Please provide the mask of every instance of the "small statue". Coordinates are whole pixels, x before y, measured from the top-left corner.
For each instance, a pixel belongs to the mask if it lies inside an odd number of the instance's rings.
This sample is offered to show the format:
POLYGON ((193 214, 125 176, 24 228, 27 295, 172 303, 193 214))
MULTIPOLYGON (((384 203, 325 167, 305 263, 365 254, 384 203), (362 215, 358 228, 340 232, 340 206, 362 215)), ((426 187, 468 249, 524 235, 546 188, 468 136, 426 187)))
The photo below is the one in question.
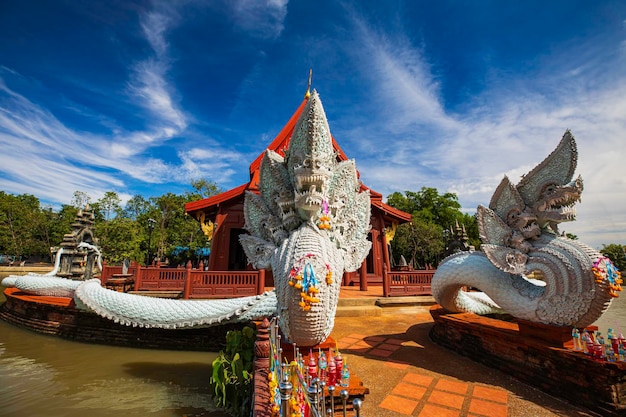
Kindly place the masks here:
POLYGON ((329 351, 328 373, 327 380, 327 386, 334 386, 337 378, 336 377, 336 365, 335 360, 331 352, 329 351))
POLYGON ((315 378, 317 378, 317 364, 311 349, 310 351, 309 361, 308 368, 308 375, 310 379, 308 380, 311 380, 315 378))
POLYGON ((615 362, 616 360, 616 356, 613 349, 611 345, 607 344, 604 348, 604 351, 606 359, 609 362, 615 362))
POLYGON ((339 384, 343 374, 343 359, 338 349, 336 349, 335 363, 336 365, 336 374, 337 384, 338 382, 339 384))
POLYGON ((614 333, 612 328, 609 328, 607 334, 611 347, 613 351, 616 356, 619 354, 619 341, 618 337, 614 333))
POLYGON ((604 359, 606 358, 604 346, 605 344, 605 340, 601 332, 598 331, 596 334, 596 339, 594 345, 594 351, 595 355, 594 356, 600 359, 604 359))
POLYGON ((604 345, 605 340, 600 331, 599 330, 596 334, 596 340, 598 344, 604 345))
POLYGON ((581 341, 580 339, 581 337, 580 333, 578 329, 574 327, 572 330, 572 335, 574 350, 578 351, 582 350, 581 341))
POLYGON ((341 386, 345 387, 349 387, 350 372, 348 368, 347 363, 344 362, 341 377, 341 386))
POLYGON ((319 377, 319 378, 323 380, 326 378, 327 366, 327 362, 325 352, 322 350, 320 350, 318 359, 319 377))
POLYGON ((589 333, 587 329, 584 329, 581 338, 582 338, 583 346, 583 350, 585 354, 593 355, 591 354, 593 354, 592 345, 593 347, 593 342, 589 333))

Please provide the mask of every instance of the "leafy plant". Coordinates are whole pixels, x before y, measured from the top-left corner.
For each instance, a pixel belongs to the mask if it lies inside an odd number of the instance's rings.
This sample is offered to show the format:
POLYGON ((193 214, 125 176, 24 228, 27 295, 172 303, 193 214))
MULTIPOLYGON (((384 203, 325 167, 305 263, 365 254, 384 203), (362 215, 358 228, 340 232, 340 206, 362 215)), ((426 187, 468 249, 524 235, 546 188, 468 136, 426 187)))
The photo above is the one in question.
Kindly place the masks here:
POLYGON ((210 381, 212 396, 216 405, 229 411, 234 416, 248 416, 251 412, 251 393, 253 370, 255 331, 250 327, 245 327, 241 330, 232 330, 227 332, 225 351, 221 351, 212 364, 212 374, 210 381))

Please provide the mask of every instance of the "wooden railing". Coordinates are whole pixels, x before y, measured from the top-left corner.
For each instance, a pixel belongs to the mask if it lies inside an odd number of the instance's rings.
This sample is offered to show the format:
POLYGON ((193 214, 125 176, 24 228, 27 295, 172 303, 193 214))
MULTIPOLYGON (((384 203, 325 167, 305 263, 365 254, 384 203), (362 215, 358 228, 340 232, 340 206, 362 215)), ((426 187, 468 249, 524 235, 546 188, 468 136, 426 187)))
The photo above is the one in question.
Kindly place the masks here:
MULTIPOLYGON (((131 288, 135 291, 147 291, 180 292, 184 298, 193 299, 216 298, 228 298, 262 294, 265 289, 265 271, 205 271, 202 265, 194 270, 189 262, 186 268, 168 268, 155 265, 146 268, 134 263, 128 269, 127 274, 122 274, 122 267, 103 265, 101 279, 103 286, 116 280, 122 280, 127 283, 122 288, 131 288)), ((385 271, 383 281, 383 296, 388 297, 424 295, 430 295, 432 278, 436 270, 393 271, 385 271)))
POLYGON ((131 264, 126 274, 122 274, 122 267, 103 264, 103 270, 101 274, 101 280, 103 285, 111 284, 114 280, 121 280, 131 284, 133 291, 145 291, 166 292, 179 291, 185 299, 222 298, 228 298, 254 295, 263 293, 265 286, 265 271, 205 271, 202 264, 197 269, 193 269, 189 261, 186 268, 169 268, 158 265, 143 267, 135 263, 131 264))
POLYGON ((429 270, 395 271, 384 271, 383 286, 383 294, 385 297, 404 296, 431 295, 431 282, 436 270, 431 269, 429 270))

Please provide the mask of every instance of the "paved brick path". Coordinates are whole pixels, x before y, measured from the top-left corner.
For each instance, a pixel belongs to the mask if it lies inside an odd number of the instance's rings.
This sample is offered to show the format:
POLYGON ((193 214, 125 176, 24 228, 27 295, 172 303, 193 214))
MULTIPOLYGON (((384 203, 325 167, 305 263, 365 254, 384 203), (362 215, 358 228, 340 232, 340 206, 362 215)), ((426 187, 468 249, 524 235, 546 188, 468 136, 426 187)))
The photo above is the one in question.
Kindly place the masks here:
MULTIPOLYGON (((508 413, 508 392, 504 390, 472 383, 454 380, 438 376, 427 375, 406 363, 393 359, 394 353, 403 346, 410 346, 413 342, 397 338, 388 338, 377 336, 368 336, 361 334, 351 334, 337 341, 338 348, 348 354, 355 354, 384 360, 386 378, 392 378, 391 374, 400 379, 391 390, 376 407, 387 410, 403 415, 426 417, 506 417, 508 413)), ((380 415, 370 407, 374 404, 370 404, 367 415, 380 415)))

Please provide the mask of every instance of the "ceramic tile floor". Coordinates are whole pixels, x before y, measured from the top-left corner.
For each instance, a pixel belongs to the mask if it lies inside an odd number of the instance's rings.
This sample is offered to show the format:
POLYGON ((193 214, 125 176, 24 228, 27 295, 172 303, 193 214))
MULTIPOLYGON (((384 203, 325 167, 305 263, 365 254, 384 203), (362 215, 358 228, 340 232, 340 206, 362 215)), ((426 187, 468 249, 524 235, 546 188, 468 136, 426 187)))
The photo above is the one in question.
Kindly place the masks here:
POLYGON ((382 409, 389 410, 402 415, 425 417, 506 417, 508 413, 508 392, 503 390, 472 383, 450 379, 444 377, 421 374, 419 370, 405 363, 395 361, 390 356, 407 341, 401 339, 378 337, 370 337, 360 334, 352 334, 337 341, 338 348, 343 351, 372 357, 386 361, 385 366, 392 372, 397 372, 401 379, 377 406, 382 409))

